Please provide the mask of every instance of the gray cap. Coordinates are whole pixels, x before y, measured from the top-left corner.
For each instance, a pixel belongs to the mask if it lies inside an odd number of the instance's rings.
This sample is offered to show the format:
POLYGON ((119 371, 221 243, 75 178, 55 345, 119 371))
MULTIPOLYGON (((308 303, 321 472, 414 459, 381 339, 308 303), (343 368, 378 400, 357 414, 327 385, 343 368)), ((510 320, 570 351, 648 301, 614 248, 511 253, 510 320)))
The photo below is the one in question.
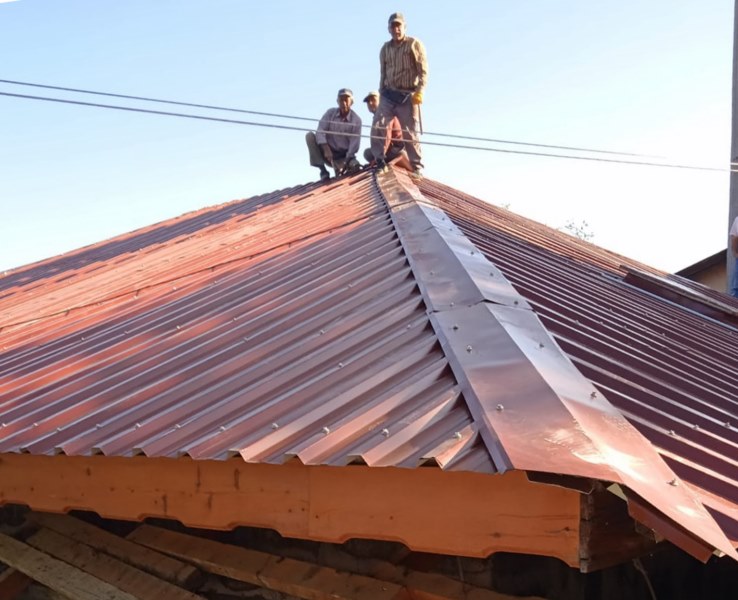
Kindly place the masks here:
POLYGON ((363 102, 368 102, 371 97, 374 97, 379 98, 379 92, 375 90, 376 91, 373 91, 369 92, 363 100, 363 102))
POLYGON ((403 24, 404 25, 405 23, 405 19, 403 14, 399 12, 396 12, 391 14, 388 20, 388 24, 391 24, 395 22, 399 22, 403 24))
POLYGON ((340 88, 337 95, 339 97, 344 96, 348 96, 352 98, 353 100, 353 93, 351 89, 347 88, 340 88))

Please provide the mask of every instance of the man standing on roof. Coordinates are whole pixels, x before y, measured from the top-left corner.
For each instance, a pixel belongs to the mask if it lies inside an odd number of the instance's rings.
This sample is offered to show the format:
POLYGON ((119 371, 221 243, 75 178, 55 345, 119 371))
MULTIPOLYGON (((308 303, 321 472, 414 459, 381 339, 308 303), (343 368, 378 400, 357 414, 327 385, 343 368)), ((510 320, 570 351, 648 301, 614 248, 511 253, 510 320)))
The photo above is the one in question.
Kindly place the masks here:
POLYGON ((732 252, 734 259, 735 257, 733 272, 728 276, 730 277, 729 286, 730 295, 738 298, 738 216, 734 220, 730 229, 729 238, 729 251, 732 252))
POLYGON ((310 164, 320 169, 320 179, 325 182, 330 176, 326 166, 334 168, 336 176, 349 172, 353 172, 361 168, 356 156, 359 149, 362 123, 360 117, 350 108, 353 104, 353 92, 347 88, 343 88, 338 91, 337 102, 339 108, 329 108, 320 120, 317 132, 307 132, 306 141, 309 150, 310 164))
MULTIPOLYGON (((410 170, 412 169, 404 149, 404 144, 401 126, 397 117, 393 117, 386 129, 386 136, 384 144, 385 161, 388 163, 397 159, 397 164, 403 168, 410 170)), ((380 100, 380 95, 378 91, 372 91, 362 100, 367 104, 367 108, 371 114, 375 114, 380 100)), ((371 167, 376 165, 376 160, 371 148, 366 148, 364 152, 364 157, 371 167)))
POLYGON ((421 151, 418 136, 420 117, 420 106, 426 84, 428 71, 425 48, 420 40, 405 35, 405 19, 401 13, 394 13, 389 17, 388 28, 392 39, 382 46, 380 53, 380 102, 374 117, 372 129, 371 149, 377 160, 377 169, 382 171, 386 168, 384 148, 386 129, 392 118, 397 117, 402 128, 406 151, 415 177, 422 178, 422 168, 421 151))

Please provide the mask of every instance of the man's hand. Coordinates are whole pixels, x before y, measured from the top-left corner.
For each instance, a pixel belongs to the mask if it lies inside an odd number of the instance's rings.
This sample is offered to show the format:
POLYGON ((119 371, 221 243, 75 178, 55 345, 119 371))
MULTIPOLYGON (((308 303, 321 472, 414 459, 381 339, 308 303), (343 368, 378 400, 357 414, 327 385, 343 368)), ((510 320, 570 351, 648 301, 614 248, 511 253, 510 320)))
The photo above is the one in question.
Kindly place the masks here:
POLYGON ((324 159, 327 164, 332 166, 333 162, 333 156, 331 148, 328 144, 322 144, 321 147, 322 154, 324 159))
POLYGON ((422 104, 423 100, 423 93, 419 91, 417 91, 412 94, 411 98, 412 104, 417 105, 418 105, 422 104))

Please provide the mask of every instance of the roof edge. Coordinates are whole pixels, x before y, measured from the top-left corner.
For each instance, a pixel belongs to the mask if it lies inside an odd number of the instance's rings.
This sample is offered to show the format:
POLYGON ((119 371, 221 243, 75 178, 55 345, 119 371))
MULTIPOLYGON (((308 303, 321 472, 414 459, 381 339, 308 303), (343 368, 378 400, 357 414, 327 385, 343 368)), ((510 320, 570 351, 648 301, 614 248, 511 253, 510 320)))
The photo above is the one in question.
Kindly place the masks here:
MULTIPOLYGON (((405 174, 392 170, 375 178, 389 209, 399 238, 429 310, 430 319, 474 418, 485 425, 479 431, 499 471, 510 469, 544 471, 621 483, 635 492, 675 524, 716 549, 738 560, 735 549, 698 497, 686 487, 653 447, 570 361, 524 298, 437 206, 427 199, 405 174), (512 442, 524 438, 525 445, 512 442), (537 412, 539 419, 529 419, 537 412)), ((660 533, 689 553, 694 549, 666 531, 660 533)))

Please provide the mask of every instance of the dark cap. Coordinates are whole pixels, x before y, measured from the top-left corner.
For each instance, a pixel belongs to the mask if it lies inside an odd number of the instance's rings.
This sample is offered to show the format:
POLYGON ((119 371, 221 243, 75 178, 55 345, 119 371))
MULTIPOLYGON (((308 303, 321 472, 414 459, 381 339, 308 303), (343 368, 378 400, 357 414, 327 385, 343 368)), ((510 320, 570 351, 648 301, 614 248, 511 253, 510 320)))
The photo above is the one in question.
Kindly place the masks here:
POLYGON ((399 22, 403 24, 404 25, 405 23, 405 19, 403 14, 399 12, 396 12, 391 14, 388 20, 388 24, 391 24, 395 22, 399 22))
POLYGON ((368 102, 371 97, 374 97, 379 98, 379 92, 377 91, 370 91, 363 100, 363 102, 368 102))
POLYGON ((347 88, 340 88, 337 95, 338 97, 345 96, 351 97, 353 100, 353 93, 351 89, 347 88))

